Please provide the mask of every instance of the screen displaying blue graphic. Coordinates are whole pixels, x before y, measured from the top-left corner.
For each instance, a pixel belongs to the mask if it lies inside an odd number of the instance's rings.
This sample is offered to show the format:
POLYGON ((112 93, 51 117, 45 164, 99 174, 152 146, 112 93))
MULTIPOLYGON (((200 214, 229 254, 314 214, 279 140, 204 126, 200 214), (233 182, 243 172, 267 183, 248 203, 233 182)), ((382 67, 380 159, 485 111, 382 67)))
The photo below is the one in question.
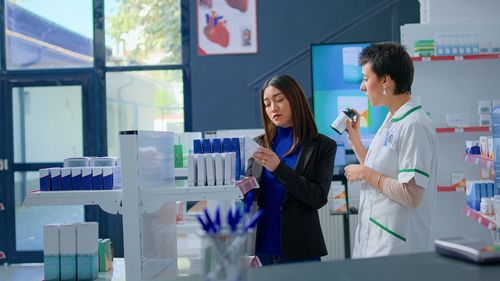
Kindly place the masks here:
POLYGON ((340 144, 344 144, 346 149, 351 149, 347 141, 347 133, 340 135, 330 128, 330 124, 338 115, 342 111, 349 107, 356 109, 361 115, 361 137, 363 143, 367 149, 373 137, 385 119, 388 111, 385 107, 381 106, 373 107, 365 94, 359 89, 363 78, 361 68, 358 62, 360 51, 370 43, 340 43, 338 44, 330 44, 312 45, 311 50, 313 101, 314 116, 319 132, 330 137, 340 144))

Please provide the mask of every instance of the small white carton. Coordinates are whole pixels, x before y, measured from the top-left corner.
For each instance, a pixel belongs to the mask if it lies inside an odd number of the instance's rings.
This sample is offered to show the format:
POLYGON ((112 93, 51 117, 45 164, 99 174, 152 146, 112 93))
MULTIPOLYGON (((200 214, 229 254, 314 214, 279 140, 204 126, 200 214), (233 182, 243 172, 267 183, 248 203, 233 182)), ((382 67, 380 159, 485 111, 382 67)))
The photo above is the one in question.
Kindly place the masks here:
POLYGON ((86 222, 77 224, 77 276, 79 281, 89 281, 93 280, 97 277, 98 273, 98 224, 95 222, 86 222))
POLYGON ((60 227, 60 242, 61 268, 61 280, 76 280, 77 275, 76 252, 76 224, 61 224, 60 227))
POLYGON ((44 252, 43 250, 44 258, 44 277, 46 281, 60 281, 60 263, 59 236, 60 236, 58 224, 50 224, 43 227, 43 240, 44 252))

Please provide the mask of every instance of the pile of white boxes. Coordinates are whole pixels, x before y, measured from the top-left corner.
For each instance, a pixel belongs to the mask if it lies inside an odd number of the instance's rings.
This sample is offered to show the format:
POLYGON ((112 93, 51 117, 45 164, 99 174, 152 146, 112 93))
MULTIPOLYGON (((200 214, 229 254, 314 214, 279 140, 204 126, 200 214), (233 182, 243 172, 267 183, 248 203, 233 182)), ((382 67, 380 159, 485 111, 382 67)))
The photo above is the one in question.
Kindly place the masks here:
POLYGON ((98 274, 98 224, 95 222, 83 222, 85 223, 67 224, 53 224, 44 226, 44 261, 45 281, 74 280, 84 281, 96 279, 98 274))

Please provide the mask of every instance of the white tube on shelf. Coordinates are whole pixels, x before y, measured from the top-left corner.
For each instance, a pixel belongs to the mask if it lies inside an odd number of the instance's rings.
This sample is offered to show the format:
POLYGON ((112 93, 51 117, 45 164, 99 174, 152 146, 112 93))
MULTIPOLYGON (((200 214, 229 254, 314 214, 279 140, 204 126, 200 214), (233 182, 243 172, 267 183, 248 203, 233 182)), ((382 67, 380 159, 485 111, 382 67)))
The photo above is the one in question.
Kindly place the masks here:
POLYGON ((205 154, 206 167, 207 181, 207 185, 210 186, 214 186, 215 184, 215 167, 214 158, 213 154, 205 154))
POLYGON ((198 154, 197 157, 197 186, 206 186, 207 181, 206 166, 205 155, 203 154, 198 154))
POLYGON ((215 171, 215 181, 218 186, 224 185, 224 162, 222 156, 224 154, 220 153, 216 153, 215 155, 214 153, 215 171))
POLYGON ((197 182, 197 158, 195 154, 189 154, 188 157, 188 185, 191 186, 195 186, 197 182))

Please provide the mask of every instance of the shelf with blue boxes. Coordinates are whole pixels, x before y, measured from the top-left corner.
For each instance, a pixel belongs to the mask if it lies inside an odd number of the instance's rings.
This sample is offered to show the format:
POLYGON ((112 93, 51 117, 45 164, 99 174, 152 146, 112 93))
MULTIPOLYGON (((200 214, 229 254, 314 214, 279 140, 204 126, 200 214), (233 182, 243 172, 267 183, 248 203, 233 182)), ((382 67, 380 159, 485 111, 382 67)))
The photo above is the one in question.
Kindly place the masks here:
POLYGON ((152 276, 163 277, 175 277, 177 273, 176 224, 176 201, 195 201, 211 199, 220 200, 234 200, 243 198, 242 191, 234 185, 214 186, 189 186, 186 180, 175 180, 187 177, 187 169, 174 169, 173 154, 173 133, 165 132, 139 131, 122 132, 120 136, 121 166, 121 188, 109 190, 77 190, 37 191, 27 194, 25 204, 32 206, 67 205, 99 205, 104 211, 114 214, 122 214, 124 231, 125 259, 126 280, 150 280, 152 276))

